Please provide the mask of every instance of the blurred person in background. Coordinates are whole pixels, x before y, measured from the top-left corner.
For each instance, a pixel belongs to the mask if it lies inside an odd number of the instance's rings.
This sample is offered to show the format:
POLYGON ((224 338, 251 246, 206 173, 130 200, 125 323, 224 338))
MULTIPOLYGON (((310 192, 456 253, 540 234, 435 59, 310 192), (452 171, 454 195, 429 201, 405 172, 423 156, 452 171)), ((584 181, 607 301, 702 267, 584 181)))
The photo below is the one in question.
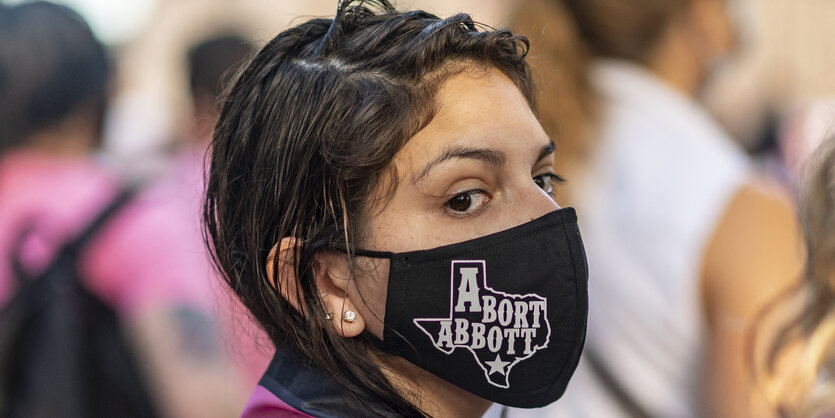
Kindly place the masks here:
POLYGON ((765 358, 765 373, 761 375, 763 386, 782 416, 789 417, 818 418, 835 416, 835 307, 835 215, 835 135, 830 135, 807 162, 805 173, 801 182, 799 213, 808 254, 805 261, 804 280, 797 292, 775 306, 770 314, 777 315, 777 320, 789 318, 772 340, 772 349, 765 358))
POLYGON ((832 128, 833 120, 835 113, 835 98, 809 100, 801 104, 797 104, 784 114, 780 121, 779 131, 775 133, 779 148, 780 159, 778 160, 781 177, 791 187, 796 190, 801 180, 806 162, 818 150, 832 128))
POLYGON ((191 135, 183 146, 187 148, 195 148, 202 154, 208 147, 219 112, 219 101, 224 91, 224 86, 233 79, 235 74, 239 69, 256 51, 253 45, 243 36, 236 33, 231 32, 215 34, 207 37, 194 44, 187 52, 189 88, 192 105, 193 121, 191 135))
MULTIPOLYGON (((227 84, 256 51, 250 42, 241 35, 230 32, 223 32, 206 38, 193 45, 186 54, 193 114, 190 132, 180 143, 171 165, 169 201, 173 204, 182 204, 183 221, 193 226, 192 236, 196 251, 205 251, 202 230, 202 206, 204 186, 204 163, 214 127, 217 122, 219 111, 219 101, 227 84)), ((214 312, 229 355, 234 367, 244 380, 246 394, 252 391, 269 363, 273 349, 269 340, 236 297, 223 284, 212 268, 209 255, 205 253, 206 277, 211 280, 205 285, 212 290, 212 296, 217 302, 214 312)))
MULTIPOLYGON (((122 180, 96 156, 109 91, 110 67, 104 47, 97 41, 82 18, 68 8, 42 1, 0 8, 0 208, 0 303, 7 301, 15 291, 13 271, 8 254, 20 254, 24 270, 33 275, 49 264, 57 249, 74 236, 124 187, 122 180), (23 238, 20 248, 13 248, 21 234, 23 238)), ((206 280, 199 266, 205 266, 205 250, 186 240, 192 228, 170 213, 171 207, 159 201, 159 189, 150 187, 138 195, 99 232, 81 256, 81 271, 86 285, 120 314, 146 374, 151 392, 164 416, 189 417, 225 417, 238 415, 246 399, 240 384, 229 378, 227 361, 210 316, 211 303, 206 296, 206 280)))
POLYGON ((589 150, 576 155, 587 159, 566 177, 581 179, 571 187, 573 201, 583 212, 583 230, 591 265, 589 335, 582 363, 563 400, 551 408, 553 416, 588 417, 650 416, 667 417, 713 416, 722 417, 767 416, 770 412, 760 393, 753 391, 751 359, 746 347, 759 310, 799 278, 802 262, 802 244, 790 200, 754 172, 746 155, 708 116, 696 99, 716 64, 733 52, 736 37, 724 0, 531 0, 520 3, 513 28, 525 30, 540 28, 541 42, 533 35, 531 56, 546 56, 541 62, 561 62, 561 66, 537 68, 539 74, 562 70, 571 86, 552 78, 542 95, 555 97, 563 90, 574 91, 579 97, 562 96, 576 104, 555 104, 540 111, 544 118, 558 118, 565 109, 576 109, 577 119, 565 119, 549 132, 557 142, 580 143, 569 148, 589 150), (585 137, 565 138, 562 132, 587 132, 585 137), (562 25, 575 31, 551 29, 562 25), (572 68, 587 63, 585 70, 572 68), (548 35, 568 37, 555 40, 548 35))
POLYGON ((510 9, 508 19, 512 27, 529 37, 532 49, 527 58, 531 64, 533 76, 541 92, 538 98, 539 119, 545 129, 559 145, 560 152, 555 155, 555 163, 568 181, 561 186, 557 201, 562 205, 578 204, 578 187, 582 185, 597 142, 592 139, 595 134, 595 117, 599 107, 598 100, 591 92, 591 82, 588 70, 591 58, 585 49, 567 13, 558 0, 519 0, 516 7, 510 9))

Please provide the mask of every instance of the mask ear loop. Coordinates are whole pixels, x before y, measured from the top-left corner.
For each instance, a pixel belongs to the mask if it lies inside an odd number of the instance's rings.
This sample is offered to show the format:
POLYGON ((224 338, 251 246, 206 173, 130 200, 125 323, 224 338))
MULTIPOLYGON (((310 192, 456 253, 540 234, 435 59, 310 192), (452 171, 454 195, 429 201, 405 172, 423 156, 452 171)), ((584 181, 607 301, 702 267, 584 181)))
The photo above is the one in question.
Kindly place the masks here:
MULTIPOLYGON (((394 252, 365 250, 359 249, 355 249, 352 251, 342 250, 350 256, 357 256, 381 259, 392 259, 394 252)), ((378 350, 385 351, 383 339, 382 340, 365 329, 360 333, 358 337, 363 338, 378 350)), ((347 288, 343 297, 347 298, 347 288)), ((353 281, 353 274, 351 279, 353 281)))
POLYGON ((381 251, 377 251, 357 249, 353 251, 353 255, 372 258, 391 259, 394 254, 393 252, 381 251))
MULTIPOLYGON (((382 352, 387 352, 387 345, 385 341, 374 335, 365 328, 357 337, 362 338, 371 345, 382 352)), ((385 251, 377 251, 357 249, 353 251, 353 255, 372 258, 383 259, 387 259, 391 260, 396 253, 385 251)), ((395 330, 394 333, 405 341, 410 345, 411 349, 416 351, 416 349, 404 336, 395 330)))
MULTIPOLYGON (((351 258, 355 256, 383 259, 391 259, 394 254, 395 253, 382 251, 358 250, 340 249, 338 251, 346 253, 351 258)), ((348 298, 348 289, 347 287, 343 290, 342 299, 341 315, 338 315, 342 322, 353 322, 354 311, 345 311, 345 302, 348 298)), ((366 330, 363 330, 361 334, 374 345, 381 349, 382 341, 370 333, 366 330)), ((326 318, 329 321, 334 318, 333 313, 327 312, 331 316, 326 318)), ((355 280, 352 273, 350 280, 355 280)))

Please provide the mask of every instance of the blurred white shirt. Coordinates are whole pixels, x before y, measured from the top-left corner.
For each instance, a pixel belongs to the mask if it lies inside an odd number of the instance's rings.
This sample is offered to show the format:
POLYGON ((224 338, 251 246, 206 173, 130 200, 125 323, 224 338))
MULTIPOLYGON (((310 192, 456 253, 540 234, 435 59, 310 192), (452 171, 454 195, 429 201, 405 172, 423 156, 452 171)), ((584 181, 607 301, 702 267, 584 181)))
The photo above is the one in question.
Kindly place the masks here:
MULTIPOLYGON (((620 61, 602 61, 594 67, 592 80, 602 99, 600 140, 581 199, 579 216, 590 267, 590 306, 586 352, 593 349, 630 398, 649 414, 660 417, 699 417, 700 386, 706 330, 699 286, 704 249, 731 198, 749 177, 749 161, 741 149, 715 124, 700 106, 640 67, 620 61)), ((511 410, 510 417, 628 417, 583 359, 563 398, 547 408, 538 410, 511 410)))

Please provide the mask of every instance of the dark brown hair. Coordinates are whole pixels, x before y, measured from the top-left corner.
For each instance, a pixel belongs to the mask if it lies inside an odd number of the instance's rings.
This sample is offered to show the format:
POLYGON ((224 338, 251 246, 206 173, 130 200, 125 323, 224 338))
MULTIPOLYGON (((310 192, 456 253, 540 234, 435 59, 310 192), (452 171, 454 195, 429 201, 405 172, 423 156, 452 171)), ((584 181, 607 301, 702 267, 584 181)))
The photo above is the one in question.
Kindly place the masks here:
POLYGON ((187 57, 190 90, 193 101, 213 104, 217 102, 221 95, 223 88, 234 74, 236 69, 254 54, 254 47, 242 36, 236 33, 224 33, 205 39, 194 45, 188 50, 187 57))
POLYGON ((325 313, 311 269, 315 254, 326 252, 345 252, 347 257, 363 240, 364 213, 384 176, 391 176, 391 161, 407 140, 430 121, 435 110, 434 91, 449 75, 469 67, 495 67, 511 79, 533 106, 533 89, 525 59, 527 40, 506 30, 480 30, 470 17, 461 13, 444 20, 423 11, 396 12, 388 1, 341 1, 334 19, 315 19, 286 30, 265 45, 240 74, 226 97, 213 139, 204 215, 208 240, 215 261, 228 284, 264 328, 276 347, 293 347, 311 359, 313 365, 340 384, 352 398, 367 406, 384 405, 382 414, 411 416, 423 414, 399 394, 366 352, 371 347, 361 338, 339 338, 324 321, 325 313), (302 313, 293 308, 271 284, 264 268, 270 249, 285 236, 297 239, 294 267, 302 313))

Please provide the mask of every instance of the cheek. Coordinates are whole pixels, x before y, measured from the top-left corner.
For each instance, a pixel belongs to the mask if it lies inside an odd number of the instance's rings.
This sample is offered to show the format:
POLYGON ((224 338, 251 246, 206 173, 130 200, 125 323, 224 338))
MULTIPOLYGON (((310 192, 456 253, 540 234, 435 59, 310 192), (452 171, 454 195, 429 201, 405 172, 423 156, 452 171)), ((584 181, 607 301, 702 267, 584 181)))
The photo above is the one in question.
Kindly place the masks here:
POLYGON ((429 209, 394 201, 387 210, 375 218, 371 223, 370 233, 366 242, 367 249, 395 252, 403 252, 436 247, 446 242, 443 235, 446 231, 438 227, 438 215, 429 209))
POLYGON ((382 340, 387 293, 389 268, 389 261, 385 259, 373 259, 361 257, 356 259, 352 284, 349 290, 349 297, 356 308, 365 321, 367 330, 382 340))

